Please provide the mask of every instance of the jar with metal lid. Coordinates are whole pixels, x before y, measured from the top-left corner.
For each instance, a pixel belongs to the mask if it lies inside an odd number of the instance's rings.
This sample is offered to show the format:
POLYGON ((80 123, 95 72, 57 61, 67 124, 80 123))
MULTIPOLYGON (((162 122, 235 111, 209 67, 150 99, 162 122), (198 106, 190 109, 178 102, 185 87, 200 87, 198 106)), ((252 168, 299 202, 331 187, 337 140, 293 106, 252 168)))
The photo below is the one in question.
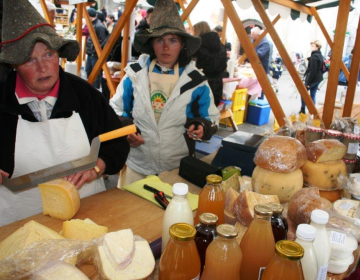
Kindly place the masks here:
POLYGON ((323 129, 318 127, 310 126, 308 128, 307 126, 306 139, 305 145, 312 142, 322 139, 323 135, 323 129))
POLYGON ((343 136, 342 142, 347 148, 347 152, 344 158, 349 160, 356 159, 357 153, 359 149, 360 137, 360 135, 359 135, 352 133, 344 133, 343 136))
POLYGON ((224 211, 225 203, 225 194, 222 189, 221 185, 222 181, 222 177, 218 175, 213 174, 207 176, 206 179, 207 183, 204 187, 199 194, 199 199, 198 208, 194 219, 195 225, 199 223, 199 217, 201 214, 206 212, 215 214, 218 218, 218 224, 222 224, 225 223, 224 211))
POLYGON ((206 255, 205 268, 200 280, 220 280, 224 279, 231 280, 240 280, 240 270, 242 259, 242 253, 240 248, 237 243, 236 238, 238 234, 234 226, 227 224, 221 224, 216 228, 217 236, 214 241, 213 240, 206 251, 206 255))
POLYGON ((301 264, 300 260, 302 259, 304 254, 304 250, 302 246, 296 242, 287 240, 282 240, 276 243, 275 249, 276 255, 275 253, 270 263, 266 267, 262 275, 262 280, 274 279, 279 280, 289 280, 287 279, 296 280, 303 280, 304 278, 301 264))
POLYGON ((273 211, 273 214, 271 218, 271 224, 275 242, 282 240, 287 240, 288 224, 286 220, 282 215, 283 209, 284 211, 284 206, 278 203, 268 203, 270 204, 266 204, 271 207, 273 211))
POLYGON ((216 224, 218 220, 218 218, 215 214, 209 213, 202 213, 199 218, 200 219, 200 223, 199 224, 195 226, 197 233, 196 231, 195 240, 196 246, 198 251, 201 263, 201 273, 202 273, 205 263, 205 261, 206 251, 211 242, 214 240, 217 235, 216 230, 216 224))
POLYGON ((200 275, 200 260, 194 239, 196 232, 195 227, 185 223, 176 223, 171 226, 169 230, 171 237, 160 259, 159 268, 159 280, 176 279, 181 279, 185 280, 192 279, 199 279, 200 275))
POLYGON ((338 140, 340 141, 342 137, 342 132, 335 130, 331 130, 329 129, 324 131, 324 139, 333 139, 338 140))
POLYGON ((356 159, 347 159, 343 158, 342 160, 346 165, 346 170, 347 174, 349 174, 353 173, 355 167, 356 159))

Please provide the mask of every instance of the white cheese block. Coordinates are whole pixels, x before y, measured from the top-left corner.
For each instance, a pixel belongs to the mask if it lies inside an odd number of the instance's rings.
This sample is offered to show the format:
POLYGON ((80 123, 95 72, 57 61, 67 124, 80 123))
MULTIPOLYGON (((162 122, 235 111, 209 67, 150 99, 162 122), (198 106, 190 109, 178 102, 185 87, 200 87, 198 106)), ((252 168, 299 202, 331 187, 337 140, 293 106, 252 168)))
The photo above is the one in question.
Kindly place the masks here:
POLYGON ((68 220, 72 218, 78 211, 80 207, 80 198, 79 193, 75 186, 68 181, 63 179, 57 179, 43 184, 39 184, 39 188, 41 193, 43 204, 43 215, 50 215, 51 217, 63 220, 68 220))
POLYGON ((257 166, 254 170, 252 176, 252 185, 255 192, 265 195, 277 195, 281 203, 285 203, 289 201, 295 193, 303 187, 303 175, 300 169, 296 169, 295 171, 287 173, 279 173, 270 171, 257 166))
POLYGON ((134 253, 135 244, 134 243, 134 237, 133 233, 131 229, 125 229, 115 232, 107 233, 104 238, 103 245, 104 250, 108 258, 114 269, 119 270, 123 269, 129 265, 132 260, 134 253))
POLYGON ((341 199, 343 200, 338 200, 333 203, 333 209, 335 213, 344 218, 348 220, 355 221, 356 218, 360 223, 360 218, 359 214, 360 210, 359 204, 360 206, 360 201, 348 199, 341 199))
POLYGON ((108 229, 107 227, 98 225, 88 218, 84 220, 78 219, 73 219, 69 221, 64 221, 63 223, 63 227, 62 234, 65 238, 72 239, 76 239, 80 240, 89 241, 93 240, 94 238, 98 238, 102 236, 107 233, 108 233, 108 229))
POLYGON ((110 262, 104 249, 102 245, 98 247, 99 258, 100 264, 99 262, 100 273, 103 278, 111 280, 133 280, 144 279, 150 276, 154 269, 155 265, 155 260, 149 245, 147 241, 144 240, 140 241, 135 241, 135 252, 132 260, 130 264, 124 269, 120 270, 116 270, 110 262))
POLYGON ((31 279, 34 280, 62 280, 66 279, 77 280, 89 280, 89 278, 81 271, 77 268, 73 266, 63 262, 59 261, 55 262, 53 262, 48 265, 35 273, 34 274, 31 279))

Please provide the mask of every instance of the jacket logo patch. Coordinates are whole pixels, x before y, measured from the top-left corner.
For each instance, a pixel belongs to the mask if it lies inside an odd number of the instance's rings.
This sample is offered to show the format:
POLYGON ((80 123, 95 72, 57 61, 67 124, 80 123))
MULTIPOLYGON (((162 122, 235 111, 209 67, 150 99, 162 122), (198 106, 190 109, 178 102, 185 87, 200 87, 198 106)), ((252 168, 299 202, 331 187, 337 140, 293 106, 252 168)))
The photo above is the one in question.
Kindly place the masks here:
POLYGON ((163 91, 160 90, 156 90, 151 93, 151 101, 153 109, 155 113, 161 113, 164 107, 167 100, 167 96, 166 95, 163 91))

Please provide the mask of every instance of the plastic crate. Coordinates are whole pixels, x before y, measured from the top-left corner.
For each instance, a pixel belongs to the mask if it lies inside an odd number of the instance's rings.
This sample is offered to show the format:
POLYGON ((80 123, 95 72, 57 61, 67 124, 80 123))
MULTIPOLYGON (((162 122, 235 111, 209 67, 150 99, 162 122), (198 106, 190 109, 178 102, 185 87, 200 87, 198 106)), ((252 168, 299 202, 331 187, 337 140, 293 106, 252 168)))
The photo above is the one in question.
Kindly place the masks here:
MULTIPOLYGON (((245 111, 243 110, 239 110, 234 112, 233 113, 233 118, 237 126, 243 123, 244 119, 244 115, 245 111)), ((228 118, 224 118, 226 119, 220 119, 219 123, 222 124, 224 124, 230 127, 231 127, 231 124, 228 118)))
POLYGON ((244 89, 239 89, 235 90, 232 96, 231 100, 233 100, 233 103, 231 108, 233 112, 241 110, 245 110, 245 107, 247 99, 247 88, 242 88, 244 89))

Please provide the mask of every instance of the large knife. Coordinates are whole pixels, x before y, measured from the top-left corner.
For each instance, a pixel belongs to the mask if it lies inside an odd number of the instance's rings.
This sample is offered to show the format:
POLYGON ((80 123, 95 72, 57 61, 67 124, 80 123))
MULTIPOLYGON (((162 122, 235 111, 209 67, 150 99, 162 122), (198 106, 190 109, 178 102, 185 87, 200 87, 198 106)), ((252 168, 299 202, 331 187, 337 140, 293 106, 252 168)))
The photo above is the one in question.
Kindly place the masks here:
POLYGON ((25 190, 35 186, 41 183, 50 181, 54 179, 62 178, 75 173, 95 167, 97 160, 101 142, 103 142, 131 134, 132 133, 136 133, 136 129, 135 125, 131 125, 125 127, 102 134, 92 140, 89 155, 84 157, 73 160, 40 170, 14 178, 9 179, 3 176, 3 180, 2 185, 3 185, 13 192, 17 192, 25 190))

